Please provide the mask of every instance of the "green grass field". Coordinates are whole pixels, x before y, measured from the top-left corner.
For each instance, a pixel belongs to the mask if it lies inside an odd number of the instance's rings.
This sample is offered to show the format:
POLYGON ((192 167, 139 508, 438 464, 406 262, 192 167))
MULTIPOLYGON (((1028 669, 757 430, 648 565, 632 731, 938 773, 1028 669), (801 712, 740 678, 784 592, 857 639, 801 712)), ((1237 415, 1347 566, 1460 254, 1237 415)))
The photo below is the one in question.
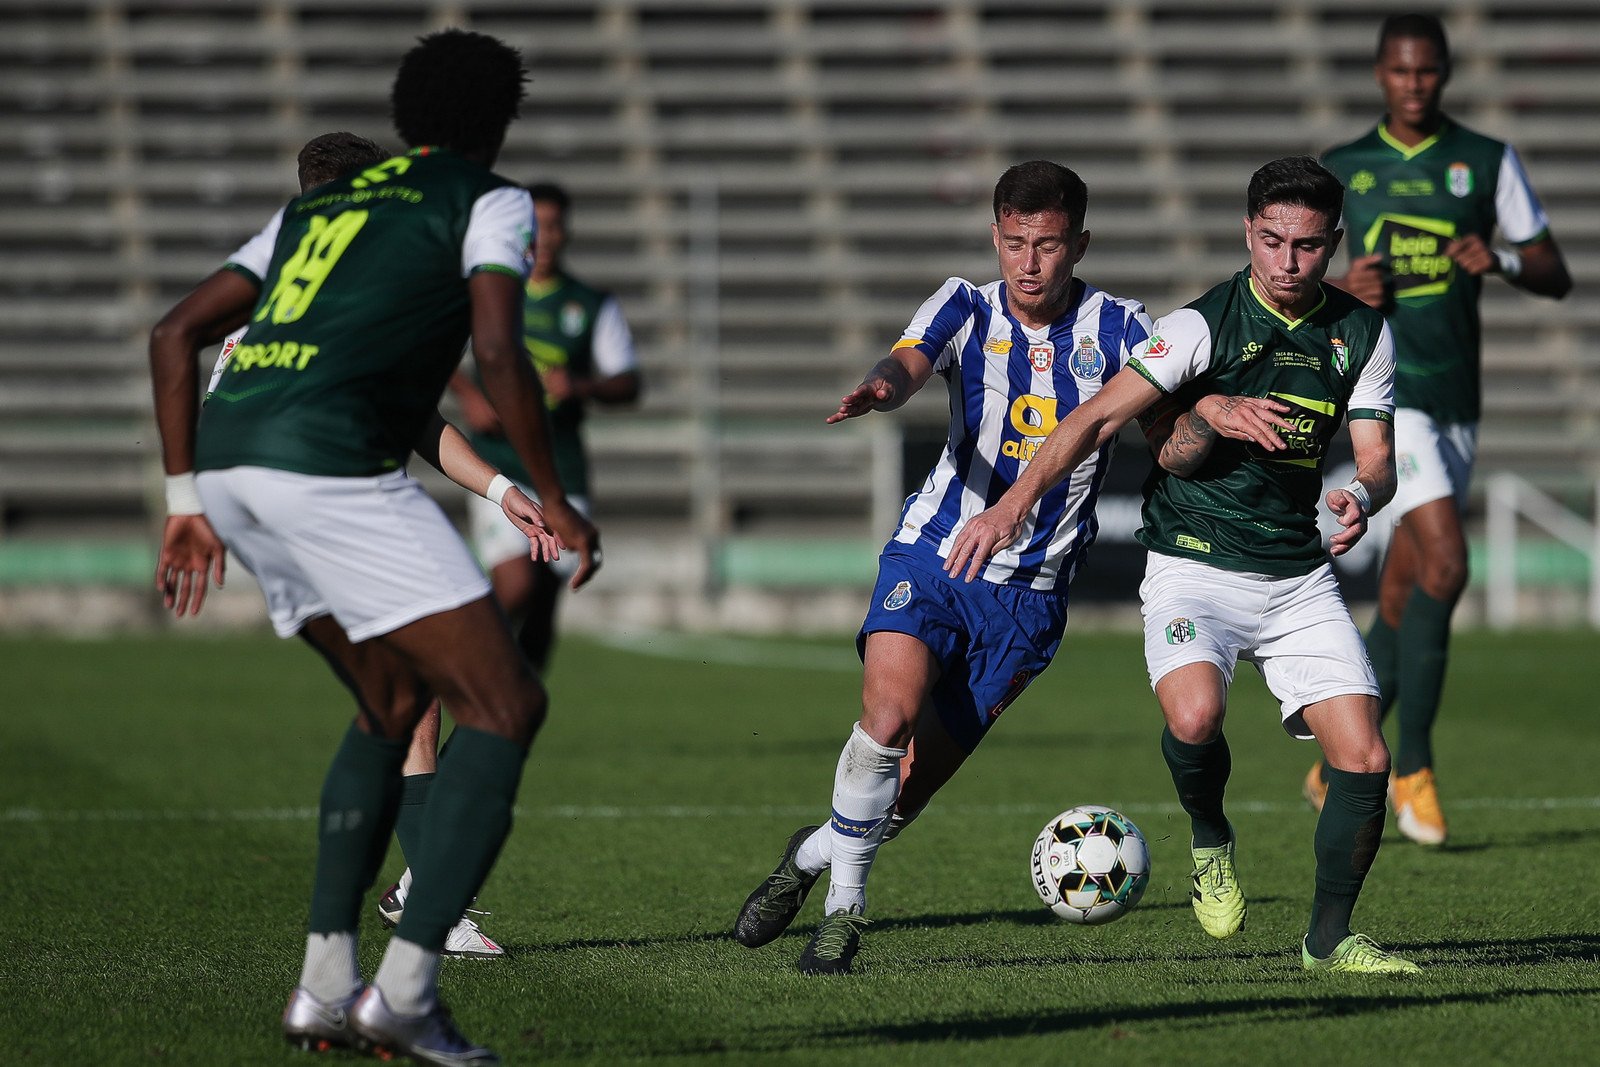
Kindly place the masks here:
MULTIPOLYGON (((1287 740, 1253 671, 1236 683, 1229 732, 1236 763, 1230 795, 1251 911, 1248 931, 1224 944, 1205 938, 1187 909, 1187 833, 1157 748, 1159 721, 1131 634, 1070 635, 1058 664, 1009 711, 980 754, 909 833, 880 852, 859 976, 808 980, 792 969, 821 894, 791 934, 754 953, 726 937, 735 910, 796 826, 825 816, 835 759, 857 708, 858 674, 847 639, 802 644, 679 638, 625 651, 572 637, 556 653, 553 715, 529 762, 515 831, 481 899, 487 931, 511 950, 508 960, 447 963, 443 988, 464 1029, 512 1062, 943 1063, 1600 1063, 1600 835, 1592 635, 1462 636, 1457 645, 1438 750, 1452 846, 1427 852, 1390 834, 1357 913, 1357 926, 1429 968, 1418 980, 1304 976, 1295 955, 1311 892, 1313 816, 1297 797, 1313 748, 1287 740), (1025 870, 1033 835, 1060 808, 1106 802, 1132 815, 1150 839, 1155 873, 1142 905, 1121 922, 1091 930, 1056 921, 1037 901, 1025 870)), ((311 811, 324 767, 349 716, 343 693, 306 649, 262 635, 248 638, 0 641, 7 697, 0 720, 1 1028, 10 1061, 53 1065, 307 1063, 279 1038, 278 1015, 298 973, 313 846, 311 811)), ((364 931, 363 962, 370 975, 386 936, 374 920, 364 931)))

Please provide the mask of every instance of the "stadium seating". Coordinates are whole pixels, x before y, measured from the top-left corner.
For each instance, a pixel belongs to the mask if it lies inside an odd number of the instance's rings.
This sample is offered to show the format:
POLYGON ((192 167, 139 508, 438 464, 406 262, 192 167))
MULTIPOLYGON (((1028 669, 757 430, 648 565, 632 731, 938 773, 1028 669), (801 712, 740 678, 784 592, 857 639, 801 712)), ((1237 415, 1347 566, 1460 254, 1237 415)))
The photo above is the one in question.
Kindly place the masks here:
MULTIPOLYGON (((600 518, 707 528, 878 533, 888 486, 868 476, 883 436, 826 429, 820 421, 945 276, 992 277, 987 195, 1004 165, 1035 156, 1069 161, 1091 184, 1094 243, 1081 274, 1162 312, 1240 266, 1242 189, 1250 170, 1271 156, 1316 150, 1360 132, 1377 114, 1369 67, 1376 26, 1389 5, 1331 0, 1235 0, 1218 6, 1154 0, 550 0, 209 0, 61 0, 40 6, 0 4, 0 534, 144 521, 155 470, 142 349, 152 320, 254 230, 292 189, 294 153, 308 136, 341 127, 391 141, 385 98, 395 59, 421 31, 466 23, 521 46, 533 71, 532 96, 501 160, 508 175, 560 179, 576 194, 574 267, 619 292, 640 343, 649 388, 640 412, 593 420, 600 518)), ((1447 12, 1459 63, 1448 101, 1461 121, 1518 142, 1581 286, 1559 306, 1490 286, 1486 303, 1488 384, 1482 463, 1567 490, 1600 478, 1600 316, 1581 287, 1600 270, 1593 63, 1600 11, 1590 0, 1462 0, 1447 12)), ((913 405, 916 425, 941 422, 943 399, 913 405)))

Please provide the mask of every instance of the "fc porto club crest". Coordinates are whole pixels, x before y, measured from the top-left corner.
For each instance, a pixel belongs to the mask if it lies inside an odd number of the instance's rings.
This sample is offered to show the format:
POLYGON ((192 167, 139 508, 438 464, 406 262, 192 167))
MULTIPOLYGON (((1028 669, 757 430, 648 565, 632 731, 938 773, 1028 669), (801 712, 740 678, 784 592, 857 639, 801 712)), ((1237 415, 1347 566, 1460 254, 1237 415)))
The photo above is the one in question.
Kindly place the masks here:
POLYGON ((1041 373, 1049 370, 1053 365, 1056 350, 1051 342, 1031 343, 1028 354, 1030 363, 1034 370, 1041 373))
POLYGON ((1474 185, 1472 170, 1468 164, 1463 162, 1454 162, 1447 169, 1447 186, 1452 195, 1458 198, 1465 198, 1472 193, 1474 185))
POLYGON ((885 598, 883 604, 884 610, 895 611, 903 608, 911 601, 911 584, 904 580, 899 582, 885 598))
POLYGON ((1075 377, 1090 381, 1099 379, 1103 374, 1105 367, 1105 360, 1097 345, 1094 337, 1089 335, 1079 335, 1071 364, 1071 371, 1075 377))

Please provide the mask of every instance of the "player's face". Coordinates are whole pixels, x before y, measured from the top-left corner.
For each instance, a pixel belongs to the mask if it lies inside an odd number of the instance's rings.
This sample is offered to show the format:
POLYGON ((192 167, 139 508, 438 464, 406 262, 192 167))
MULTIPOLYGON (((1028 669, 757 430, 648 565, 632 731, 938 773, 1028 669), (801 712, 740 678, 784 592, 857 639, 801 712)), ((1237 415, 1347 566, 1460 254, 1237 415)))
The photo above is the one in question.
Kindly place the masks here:
POLYGON ((534 210, 537 226, 537 235, 535 240, 533 274, 541 277, 548 276, 556 270, 567 242, 564 214, 557 203, 547 201, 535 201, 534 210))
POLYGON ((1319 284, 1326 272, 1342 235, 1335 221, 1318 211, 1296 204, 1267 204, 1258 215, 1245 220, 1247 241, 1251 262, 1251 275, 1258 292, 1271 307, 1290 318, 1296 318, 1310 310, 1320 296, 1319 284))
POLYGON ((1384 95, 1386 107, 1391 122, 1414 129, 1431 128, 1439 115, 1443 89, 1448 77, 1448 65, 1433 41, 1412 37, 1393 37, 1387 41, 1375 68, 1376 79, 1384 95))
POLYGON ((1065 310, 1069 299, 1074 267, 1088 248, 1090 233, 1075 231, 1067 214, 1059 209, 1027 215, 1002 212, 999 221, 990 226, 998 255, 1001 276, 1006 285, 1009 310, 1025 324, 1036 328, 1046 326, 1065 310))

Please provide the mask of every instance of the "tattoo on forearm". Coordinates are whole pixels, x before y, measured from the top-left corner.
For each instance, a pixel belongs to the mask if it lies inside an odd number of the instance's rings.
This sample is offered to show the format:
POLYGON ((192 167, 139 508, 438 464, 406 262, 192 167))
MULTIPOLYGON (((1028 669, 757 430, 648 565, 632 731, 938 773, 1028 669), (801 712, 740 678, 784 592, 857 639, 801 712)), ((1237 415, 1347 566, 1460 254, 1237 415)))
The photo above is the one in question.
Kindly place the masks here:
POLYGON ((1173 474, 1186 475, 1197 469, 1208 455, 1217 437, 1217 431, 1203 418, 1192 411, 1183 414, 1177 419, 1172 433, 1163 447, 1160 458, 1161 466, 1173 474))

